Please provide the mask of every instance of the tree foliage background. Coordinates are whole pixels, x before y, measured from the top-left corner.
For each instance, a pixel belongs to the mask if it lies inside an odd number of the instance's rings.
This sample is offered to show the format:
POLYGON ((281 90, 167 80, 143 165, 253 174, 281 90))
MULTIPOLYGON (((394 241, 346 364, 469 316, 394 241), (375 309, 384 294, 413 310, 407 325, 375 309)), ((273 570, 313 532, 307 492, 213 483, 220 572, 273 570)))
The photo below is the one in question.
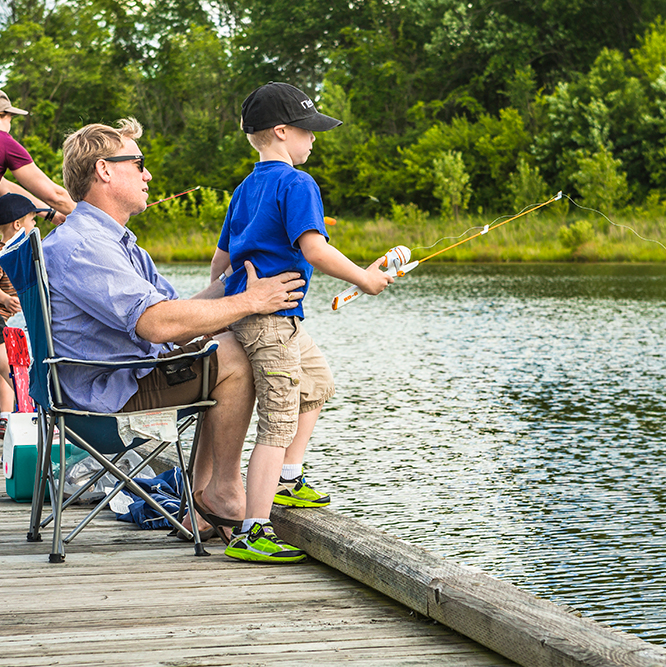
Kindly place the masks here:
POLYGON ((309 92, 322 111, 344 119, 344 126, 318 135, 311 161, 306 166, 321 186, 327 213, 384 214, 403 203, 437 214, 446 204, 461 209, 493 211, 529 204, 560 189, 606 211, 626 206, 664 207, 666 196, 666 23, 666 0, 270 0, 47 0, 0 1, 0 82, 14 103, 32 112, 12 129, 46 172, 58 179, 64 135, 85 124, 135 115, 147 130, 142 143, 153 178, 154 197, 199 185, 231 191, 250 170, 255 157, 238 127, 241 100, 256 87, 270 80, 289 82, 309 92))

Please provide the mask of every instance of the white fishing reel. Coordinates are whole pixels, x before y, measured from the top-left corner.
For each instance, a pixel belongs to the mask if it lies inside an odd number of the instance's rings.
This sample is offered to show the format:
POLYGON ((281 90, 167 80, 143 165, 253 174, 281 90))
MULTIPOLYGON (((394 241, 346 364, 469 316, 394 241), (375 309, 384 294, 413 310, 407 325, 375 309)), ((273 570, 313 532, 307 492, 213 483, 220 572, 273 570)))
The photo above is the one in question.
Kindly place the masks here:
POLYGON ((387 268, 387 273, 393 277, 397 276, 400 267, 408 263, 411 257, 411 250, 405 246, 400 245, 390 249, 383 258, 382 266, 387 268))
MULTIPOLYGON (((411 257, 411 250, 405 246, 400 245, 392 248, 383 256, 381 266, 387 269, 386 273, 393 277, 402 277, 408 271, 418 265, 418 261, 408 264, 411 257)), ((332 309, 337 310, 343 306, 353 301, 364 293, 359 287, 354 285, 348 288, 334 297, 332 304, 332 309)))

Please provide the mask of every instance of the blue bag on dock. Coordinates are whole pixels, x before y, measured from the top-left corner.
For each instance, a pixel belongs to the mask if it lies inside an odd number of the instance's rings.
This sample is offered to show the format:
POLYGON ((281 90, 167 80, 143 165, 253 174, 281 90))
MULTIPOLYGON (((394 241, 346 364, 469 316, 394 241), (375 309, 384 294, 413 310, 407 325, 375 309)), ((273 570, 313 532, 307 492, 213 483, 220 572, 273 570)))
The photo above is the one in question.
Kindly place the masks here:
MULTIPOLYGON (((142 488, 156 501, 173 515, 177 515, 179 508, 182 489, 182 471, 180 467, 173 468, 152 478, 134 478, 135 482, 142 488)), ((125 501, 133 500, 125 513, 116 513, 117 520, 124 521, 137 524, 141 529, 169 529, 173 526, 144 501, 137 496, 123 489, 117 496, 125 496, 125 501)), ((112 502, 112 506, 117 507, 117 504, 112 502)))

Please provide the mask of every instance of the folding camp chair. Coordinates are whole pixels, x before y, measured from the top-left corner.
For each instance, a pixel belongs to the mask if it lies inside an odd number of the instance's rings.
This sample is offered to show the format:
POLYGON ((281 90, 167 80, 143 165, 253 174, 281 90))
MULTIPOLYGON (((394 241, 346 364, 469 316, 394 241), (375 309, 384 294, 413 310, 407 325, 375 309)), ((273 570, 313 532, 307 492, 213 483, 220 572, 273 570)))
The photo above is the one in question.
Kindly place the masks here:
POLYGON ((190 508, 194 507, 191 488, 192 472, 191 465, 195 459, 204 412, 216 402, 209 399, 208 375, 210 356, 217 348, 217 342, 209 341, 201 351, 170 357, 169 361, 203 358, 203 381, 202 394, 198 402, 161 410, 126 413, 98 413, 73 409, 64 405, 57 367, 66 364, 93 366, 108 369, 131 368, 154 368, 165 359, 149 359, 116 363, 55 357, 52 335, 48 281, 45 270, 39 232, 37 228, 7 245, 0 254, 0 266, 4 269, 17 292, 27 324, 33 360, 30 370, 30 394, 38 407, 38 467, 35 479, 28 541, 41 541, 40 531, 53 517, 54 525, 50 562, 62 562, 65 557, 65 547, 108 503, 113 495, 125 488, 141 498, 169 521, 174 528, 190 539, 194 533, 195 556, 209 555, 202 546, 196 520, 192 521, 192 533, 181 524, 186 501, 190 508), (181 468, 185 472, 179 517, 172 516, 133 481, 132 477, 149 464, 173 442, 176 447, 181 468), (120 482, 76 528, 63 538, 61 526, 63 509, 107 472, 111 473, 120 482), (101 465, 102 469, 86 486, 64 502, 64 487, 66 460, 65 454, 68 441, 83 449, 101 465), (127 475, 115 465, 124 453, 141 445, 149 453, 127 475), (195 428, 190 457, 190 466, 186 466, 181 440, 182 433, 194 423, 195 428), (53 472, 51 453, 56 425, 58 430, 60 464, 57 485, 53 472), (41 520, 47 482, 49 486, 53 515, 41 520))

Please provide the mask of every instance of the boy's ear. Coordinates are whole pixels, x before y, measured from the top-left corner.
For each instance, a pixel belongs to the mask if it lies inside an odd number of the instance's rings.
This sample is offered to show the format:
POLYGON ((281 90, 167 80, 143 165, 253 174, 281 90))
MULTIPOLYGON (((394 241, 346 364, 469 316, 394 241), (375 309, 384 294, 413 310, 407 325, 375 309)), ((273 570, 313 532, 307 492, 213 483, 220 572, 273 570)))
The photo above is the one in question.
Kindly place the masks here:
POLYGON ((287 126, 284 124, 280 125, 278 125, 273 128, 273 130, 275 134, 279 140, 286 140, 287 136, 286 129, 287 126))

